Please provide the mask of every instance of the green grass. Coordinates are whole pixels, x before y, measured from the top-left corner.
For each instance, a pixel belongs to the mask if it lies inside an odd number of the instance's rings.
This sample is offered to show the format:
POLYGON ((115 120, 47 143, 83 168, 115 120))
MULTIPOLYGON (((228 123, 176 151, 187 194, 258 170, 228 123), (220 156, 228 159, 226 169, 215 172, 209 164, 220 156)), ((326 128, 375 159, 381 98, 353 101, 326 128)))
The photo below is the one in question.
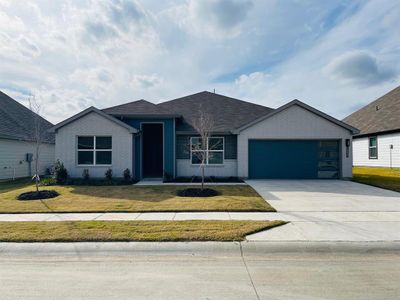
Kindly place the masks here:
POLYGON ((210 221, 198 220, 196 221, 91 221, 47 222, 0 222, 0 242, 63 242, 128 241, 241 241, 245 239, 246 235, 268 229, 287 223, 283 221, 210 221))
POLYGON ((400 168, 392 168, 394 169, 386 168, 382 168, 360 167, 353 167, 353 181, 379 187, 382 188, 395 191, 400 192, 400 168))
POLYGON ((61 195, 53 199, 21 201, 17 200, 17 195, 34 189, 33 185, 28 186, 16 184, 13 190, 8 183, 6 188, 0 188, 0 213, 37 213, 60 212, 160 212, 195 211, 201 212, 206 211, 275 211, 255 190, 246 185, 226 186, 213 186, 219 192, 218 196, 205 198, 181 197, 176 196, 177 190, 189 187, 187 186, 136 186, 132 185, 126 186, 55 186, 41 187, 41 189, 54 189, 61 195))

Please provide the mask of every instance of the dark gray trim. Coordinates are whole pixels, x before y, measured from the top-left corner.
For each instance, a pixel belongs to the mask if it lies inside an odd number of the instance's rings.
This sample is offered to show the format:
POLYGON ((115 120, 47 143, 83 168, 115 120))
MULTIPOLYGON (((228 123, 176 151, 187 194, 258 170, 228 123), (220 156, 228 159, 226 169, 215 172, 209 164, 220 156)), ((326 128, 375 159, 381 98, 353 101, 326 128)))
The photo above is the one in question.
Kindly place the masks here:
MULTIPOLYGON (((199 135, 198 132, 194 131, 176 131, 176 135, 199 135)), ((214 132, 211 132, 211 135, 229 135, 234 134, 230 131, 221 131, 217 132, 218 131, 214 132)))
POLYGON ((353 134, 355 134, 359 133, 359 130, 345 123, 326 114, 300 101, 296 99, 292 101, 261 117, 233 131, 235 132, 232 133, 238 134, 242 131, 262 121, 287 109, 292 106, 297 105, 335 124, 348 130, 353 134))
POLYGON ((137 118, 148 119, 146 118, 153 119, 155 118, 160 119, 167 119, 180 118, 181 116, 182 115, 174 114, 126 114, 110 113, 106 113, 109 115, 119 117, 125 118, 123 117, 132 118, 137 118))
POLYGON ((387 135, 395 133, 400 133, 400 128, 398 129, 388 130, 386 131, 374 132, 362 134, 354 136, 353 135, 353 139, 355 139, 367 137, 374 136, 387 135))
POLYGON ((92 106, 77 114, 59 123, 48 130, 48 131, 52 133, 56 133, 58 129, 73 122, 78 119, 92 112, 96 113, 110 121, 111 121, 122 127, 126 129, 131 133, 137 133, 138 131, 136 128, 132 127, 125 123, 107 114, 92 106))

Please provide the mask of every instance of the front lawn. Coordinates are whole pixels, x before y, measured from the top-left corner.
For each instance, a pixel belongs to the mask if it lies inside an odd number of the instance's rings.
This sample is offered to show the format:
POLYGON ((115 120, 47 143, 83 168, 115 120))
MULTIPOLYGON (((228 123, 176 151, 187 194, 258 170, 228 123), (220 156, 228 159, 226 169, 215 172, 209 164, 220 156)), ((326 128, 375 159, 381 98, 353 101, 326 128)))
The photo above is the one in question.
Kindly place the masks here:
MULTIPOLYGON (((136 186, 132 185, 126 186, 50 186, 61 195, 53 199, 21 201, 17 200, 17 195, 34 189, 33 185, 21 187, 17 185, 15 189, 10 189, 8 183, 8 188, 2 191, 0 187, 0 213, 36 213, 59 212, 155 212, 204 211, 275 211, 257 192, 247 185, 227 186, 211 186, 219 192, 218 196, 205 198, 193 197, 180 197, 176 195, 177 191, 189 186, 136 186)), ((49 189, 49 187, 41 187, 41 189, 49 189)))
POLYGON ((17 189, 24 187, 26 187, 32 185, 32 181, 31 178, 20 178, 12 181, 10 180, 4 181, 0 181, 0 196, 2 192, 3 193, 17 189))
POLYGON ((400 192, 400 168, 392 168, 394 169, 386 168, 359 167, 353 167, 353 181, 357 182, 371 185, 395 191, 400 192))
POLYGON ((60 222, 0 222, 0 242, 63 242, 128 241, 239 241, 244 240, 247 235, 287 223, 283 221, 198 221, 82 221, 60 222))

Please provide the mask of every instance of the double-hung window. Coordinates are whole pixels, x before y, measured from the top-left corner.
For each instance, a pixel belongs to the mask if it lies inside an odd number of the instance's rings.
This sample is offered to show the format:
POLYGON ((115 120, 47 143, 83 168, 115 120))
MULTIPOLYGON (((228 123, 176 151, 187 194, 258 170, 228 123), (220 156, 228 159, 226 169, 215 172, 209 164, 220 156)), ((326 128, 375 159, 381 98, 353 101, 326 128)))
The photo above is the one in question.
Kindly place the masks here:
POLYGON ((213 165, 223 164, 224 158, 224 137, 209 137, 204 144, 202 138, 198 137, 191 137, 190 141, 191 157, 191 164, 201 164, 204 160, 204 164, 213 165))
POLYGON ((377 137, 370 137, 369 140, 369 159, 377 159, 378 157, 378 152, 377 137))
POLYGON ((78 165, 83 165, 87 166, 94 165, 112 165, 112 136, 77 136, 77 159, 78 165))

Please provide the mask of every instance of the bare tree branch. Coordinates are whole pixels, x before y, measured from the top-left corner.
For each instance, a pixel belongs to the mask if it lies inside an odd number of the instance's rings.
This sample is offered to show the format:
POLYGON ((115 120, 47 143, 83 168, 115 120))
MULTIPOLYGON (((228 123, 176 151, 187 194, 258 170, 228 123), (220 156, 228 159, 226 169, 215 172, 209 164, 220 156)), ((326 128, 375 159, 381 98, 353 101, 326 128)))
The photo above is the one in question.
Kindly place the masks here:
POLYGON ((200 166, 202 173, 202 183, 201 188, 204 189, 205 166, 207 163, 207 153, 209 137, 211 137, 211 133, 214 127, 214 121, 211 115, 206 113, 203 106, 199 105, 198 113, 199 112, 198 117, 194 120, 192 125, 196 132, 199 134, 200 142, 195 144, 196 145, 191 145, 192 156, 194 155, 200 162, 200 166))
POLYGON ((41 105, 36 99, 34 95, 33 95, 28 98, 29 108, 32 113, 32 137, 31 137, 34 144, 34 174, 32 178, 35 182, 36 188, 36 192, 39 192, 39 185, 40 179, 39 172, 40 168, 39 161, 41 145, 43 141, 45 133, 45 130, 42 118, 40 116, 41 109, 41 105))

